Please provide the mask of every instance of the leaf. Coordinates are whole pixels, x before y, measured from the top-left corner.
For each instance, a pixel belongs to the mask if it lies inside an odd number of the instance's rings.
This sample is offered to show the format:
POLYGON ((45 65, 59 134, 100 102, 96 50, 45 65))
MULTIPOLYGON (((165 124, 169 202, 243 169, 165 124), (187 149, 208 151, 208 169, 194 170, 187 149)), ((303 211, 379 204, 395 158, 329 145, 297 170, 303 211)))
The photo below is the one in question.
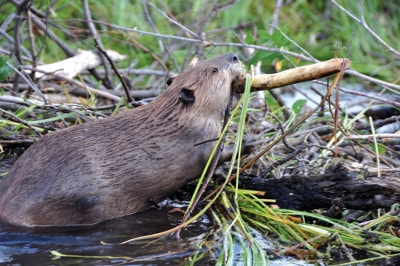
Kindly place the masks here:
POLYGON ((301 111, 302 111, 303 107, 307 101, 306 99, 301 99, 297 100, 297 101, 293 103, 292 108, 292 109, 297 116, 301 111))
POLYGON ((275 29, 270 37, 270 38, 273 44, 279 47, 281 47, 286 46, 289 42, 281 32, 275 29))
POLYGON ((8 75, 8 74, 12 72, 12 68, 7 65, 8 59, 8 57, 6 56, 1 56, 0 59, 0 82, 3 82, 6 78, 8 75))
POLYGON ((376 154, 382 155, 386 153, 386 149, 385 145, 384 145, 381 143, 377 143, 377 149, 376 151, 375 145, 373 142, 371 145, 371 150, 376 154))
POLYGON ((283 55, 281 54, 271 52, 263 51, 257 51, 254 55, 249 61, 249 64, 255 65, 260 61, 262 62, 264 67, 269 67, 270 69, 271 72, 272 70, 272 68, 270 67, 275 59, 277 60, 281 60, 283 59, 283 55))
POLYGON ((258 31, 259 37, 259 38, 258 42, 262 44, 266 44, 266 43, 270 42, 271 38, 271 36, 268 32, 267 30, 260 30, 258 31))
POLYGON ((272 96, 271 95, 268 91, 265 91, 264 93, 265 97, 264 97, 268 107, 271 111, 272 112, 273 112, 281 107, 278 101, 272 96))

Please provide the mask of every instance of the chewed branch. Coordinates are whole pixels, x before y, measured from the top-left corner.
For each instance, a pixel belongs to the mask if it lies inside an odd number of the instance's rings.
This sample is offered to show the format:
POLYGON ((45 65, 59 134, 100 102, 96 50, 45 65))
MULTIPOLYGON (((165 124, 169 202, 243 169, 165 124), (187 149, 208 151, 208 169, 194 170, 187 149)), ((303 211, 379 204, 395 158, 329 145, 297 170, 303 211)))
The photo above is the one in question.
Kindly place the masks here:
MULTIPOLYGON (((253 77, 252 87, 251 91, 267 90, 292 84, 316 79, 328 76, 337 73, 342 69, 346 70, 350 68, 350 61, 347 59, 338 58, 306 66, 304 66, 286 70, 275 74, 268 74, 258 75, 253 77)), ((244 91, 245 85, 245 81, 246 73, 244 72, 239 75, 234 85, 235 92, 241 93, 244 91)))

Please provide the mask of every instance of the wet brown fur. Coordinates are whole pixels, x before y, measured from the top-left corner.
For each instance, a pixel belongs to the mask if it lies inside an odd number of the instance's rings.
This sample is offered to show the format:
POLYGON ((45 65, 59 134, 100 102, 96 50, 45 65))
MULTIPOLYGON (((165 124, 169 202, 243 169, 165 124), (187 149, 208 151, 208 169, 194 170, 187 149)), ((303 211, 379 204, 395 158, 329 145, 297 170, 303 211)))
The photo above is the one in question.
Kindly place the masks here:
POLYGON ((109 219, 124 216, 146 209, 155 202, 159 202, 189 181, 199 176, 215 144, 212 140, 200 145, 195 144, 218 138, 220 134, 223 117, 231 94, 231 84, 240 71, 238 58, 232 54, 226 54, 201 63, 177 76, 167 90, 150 104, 124 112, 119 115, 54 132, 43 137, 29 148, 11 168, 8 175, 0 182, 0 220, 10 224, 22 226, 59 226, 97 223, 109 219), (183 87, 194 92, 194 102, 187 102, 181 94, 183 87))

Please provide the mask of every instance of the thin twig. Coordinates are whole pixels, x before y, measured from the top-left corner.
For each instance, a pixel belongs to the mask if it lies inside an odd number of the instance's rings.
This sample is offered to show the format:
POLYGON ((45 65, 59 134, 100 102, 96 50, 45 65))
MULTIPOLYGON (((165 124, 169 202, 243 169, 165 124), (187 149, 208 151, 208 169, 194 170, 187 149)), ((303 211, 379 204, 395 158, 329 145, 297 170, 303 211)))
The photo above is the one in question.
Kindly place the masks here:
MULTIPOLYGON (((14 13, 12 13, 8 15, 8 16, 2 24, 1 23, 0 30, 0 34, 4 36, 11 44, 14 44, 14 38, 10 36, 7 32, 8 27, 11 23, 11 22, 15 20, 16 14, 14 13)), ((26 60, 31 60, 29 51, 23 46, 19 47, 25 56, 21 58, 23 59, 26 60)), ((0 49, 1 54, 2 53, 5 53, 4 50, 5 49, 0 49)), ((11 52, 6 53, 8 54, 11 54, 11 52)))
POLYGON ((120 81, 123 87, 125 94, 126 98, 130 103, 135 101, 131 96, 129 92, 129 88, 125 81, 124 77, 120 74, 112 59, 108 56, 107 52, 104 50, 100 44, 98 39, 94 38, 95 43, 97 48, 103 56, 107 59, 111 66, 113 70, 116 74, 120 81))
MULTIPOLYGON (((28 31, 28 37, 30 45, 30 49, 32 60, 32 67, 34 70, 37 66, 37 61, 36 46, 32 27, 32 23, 31 14, 30 10, 28 9, 26 13, 27 17, 28 31)), ((35 72, 33 69, 30 74, 30 78, 35 82, 36 78, 35 77, 35 72)))
MULTIPOLYGON (((375 100, 379 102, 384 103, 390 104, 397 107, 400 107, 400 103, 396 101, 390 100, 386 98, 381 97, 367 93, 353 90, 346 89, 342 87, 339 87, 339 90, 345 93, 355 95, 361 96, 375 100)), ((320 84, 325 85, 325 82, 319 81, 313 81, 316 83, 320 84)))
POLYGON ((121 99, 120 97, 107 92, 108 91, 106 91, 95 89, 83 83, 67 77, 59 75, 55 75, 56 78, 62 79, 67 81, 82 88, 87 90, 91 93, 116 101, 120 101, 121 99))
MULTIPOLYGON (((380 134, 362 135, 351 135, 344 137, 347 139, 355 140, 356 139, 375 139, 373 138, 380 139, 387 139, 396 138, 400 138, 400 134, 390 133, 378 133, 380 134)), ((374 127, 376 126, 371 126, 374 127)))
MULTIPOLYGON (((154 8, 162 15, 168 19, 168 21, 172 21, 171 20, 167 15, 154 5, 145 0, 142 0, 142 4, 144 11, 145 16, 150 26, 153 30, 154 31, 158 33, 157 27, 155 25, 148 11, 147 6, 148 5, 152 6, 154 8)), ((169 57, 172 61, 174 65, 175 69, 180 70, 180 67, 175 59, 171 50, 167 43, 166 43, 164 39, 158 39, 159 44, 161 51, 166 51, 169 57)))
POLYGON ((397 90, 398 90, 397 94, 398 93, 400 92, 400 85, 395 84, 380 80, 367 75, 365 75, 356 71, 357 70, 350 69, 346 71, 346 74, 352 75, 353 76, 358 77, 366 81, 390 88, 397 90))
MULTIPOLYGON (((16 17, 15 21, 14 30, 14 55, 18 63, 18 64, 22 65, 23 63, 21 55, 21 26, 23 18, 22 18, 21 14, 28 4, 30 0, 25 0, 20 3, 13 3, 16 5, 17 9, 16 17)), ((19 75, 16 75, 14 79, 13 89, 14 93, 18 91, 19 83, 19 75)))
POLYGON ((151 6, 155 9, 170 22, 175 25, 177 26, 185 32, 189 33, 191 35, 196 38, 200 38, 200 36, 186 27, 184 26, 180 23, 175 20, 172 19, 166 14, 153 4, 149 2, 146 3, 151 6))
POLYGON ((314 61, 319 61, 311 55, 307 50, 302 47, 296 42, 283 32, 279 27, 274 25, 270 25, 271 27, 277 29, 281 35, 296 47, 304 54, 306 55, 314 61))
POLYGON ((12 113, 0 108, 0 113, 3 113, 9 117, 13 120, 18 122, 18 123, 22 124, 27 127, 29 128, 39 136, 43 135, 42 134, 28 123, 24 120, 20 118, 16 115, 13 113, 12 113))
POLYGON ((16 68, 10 63, 7 60, 6 64, 18 74, 19 75, 15 75, 18 76, 25 80, 36 93, 42 98, 43 102, 47 104, 47 101, 45 97, 39 89, 25 73, 20 71, 16 68))
POLYGON ((269 34, 272 35, 274 30, 274 29, 278 27, 278 22, 279 14, 280 10, 283 5, 283 0, 277 0, 273 15, 271 21, 269 30, 269 34))
POLYGON ((75 53, 72 49, 70 49, 68 45, 50 30, 47 26, 47 24, 43 23, 42 20, 32 13, 32 20, 35 25, 46 34, 46 36, 50 38, 51 40, 55 42, 57 46, 61 48, 61 50, 65 53, 67 57, 71 57, 76 54, 75 53))
MULTIPOLYGON (((358 18, 352 14, 346 9, 335 1, 336 0, 331 0, 332 3, 338 7, 338 8, 352 19, 358 23, 363 27, 380 43, 388 49, 388 51, 392 53, 398 57, 400 57, 400 52, 395 49, 388 44, 377 34, 369 27, 362 14, 361 19, 358 18)), ((361 13, 363 13, 363 8, 361 4, 360 9, 361 13)))
MULTIPOLYGON (((98 48, 102 49, 104 52, 104 48, 100 39, 97 33, 96 27, 95 26, 92 20, 89 6, 88 1, 89 0, 82 0, 82 4, 86 23, 92 35, 95 40, 97 47, 98 48)), ((112 90, 113 86, 112 77, 110 68, 108 64, 107 63, 107 58, 103 55, 105 54, 101 53, 100 58, 104 67, 105 71, 105 75, 103 79, 102 80, 105 87, 112 90)))

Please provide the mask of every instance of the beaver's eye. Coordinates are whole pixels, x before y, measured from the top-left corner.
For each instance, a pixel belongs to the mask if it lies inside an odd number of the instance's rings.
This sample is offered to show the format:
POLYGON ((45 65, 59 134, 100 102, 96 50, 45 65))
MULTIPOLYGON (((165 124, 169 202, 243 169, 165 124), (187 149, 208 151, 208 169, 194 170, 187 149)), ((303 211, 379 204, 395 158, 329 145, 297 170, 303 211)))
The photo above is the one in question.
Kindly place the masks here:
POLYGON ((169 78, 168 78, 166 82, 167 86, 170 86, 175 78, 176 77, 171 77, 169 78))
POLYGON ((188 104, 193 103, 195 100, 194 91, 184 87, 184 88, 181 89, 180 93, 180 97, 183 102, 183 103, 188 104))
POLYGON ((220 70, 217 68, 213 68, 212 71, 212 73, 216 73, 220 70))

